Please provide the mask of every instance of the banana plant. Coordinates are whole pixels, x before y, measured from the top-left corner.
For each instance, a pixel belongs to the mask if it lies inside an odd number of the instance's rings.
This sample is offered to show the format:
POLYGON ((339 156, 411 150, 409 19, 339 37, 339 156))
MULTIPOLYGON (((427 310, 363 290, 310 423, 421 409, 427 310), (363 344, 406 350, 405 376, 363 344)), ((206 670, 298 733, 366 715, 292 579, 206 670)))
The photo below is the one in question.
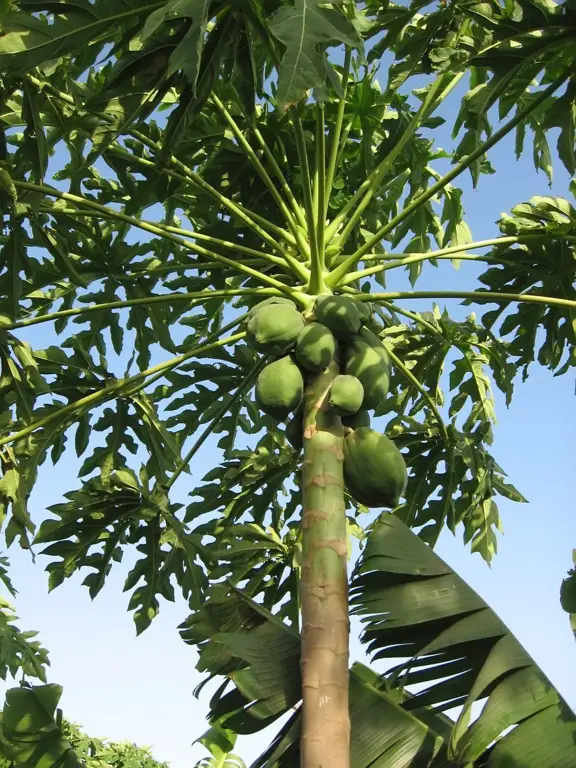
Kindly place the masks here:
MULTIPOLYGON (((561 695, 495 613, 422 539, 395 515, 383 513, 369 532, 364 550, 353 573, 350 586, 352 613, 363 621, 362 642, 374 666, 354 663, 350 670, 351 764, 358 768, 373 766, 485 766, 489 768, 570 765, 576 753, 576 718, 561 695)), ((305 722, 300 684, 301 645, 297 631, 237 588, 216 593, 181 628, 184 639, 200 646, 199 670, 225 678, 211 701, 211 718, 221 727, 248 734, 289 714, 269 748, 253 762, 251 768, 280 768, 298 765, 302 756, 300 737, 305 722)))
POLYGON ((246 768, 244 762, 237 755, 227 755, 223 759, 209 758, 204 758, 197 764, 197 768, 246 768))
POLYGON ((237 738, 237 734, 224 728, 216 726, 212 726, 196 741, 200 743, 210 752, 210 756, 202 758, 196 765, 196 768, 246 768, 246 765, 240 757, 232 752, 234 746, 237 738))
MULTIPOLYGON (((560 375, 575 364, 576 211, 567 198, 532 196, 501 216, 498 237, 474 240, 465 218, 463 189, 455 185, 469 172, 475 187, 492 171, 489 150, 514 135, 519 159, 530 141, 536 169, 550 175, 555 164, 576 172, 574 148, 576 46, 571 3, 520 0, 512 5, 441 3, 437 8, 418 0, 406 5, 305 0, 112 2, 80 0, 73 4, 23 0, 0 19, 0 201, 3 218, 0 266, 0 507, 7 544, 42 548, 51 589, 86 568, 84 583, 94 599, 127 549, 138 557, 124 584, 138 634, 146 629, 176 590, 187 600, 194 623, 219 590, 237 589, 291 630, 290 655, 301 660, 302 676, 292 678, 290 695, 302 698, 300 759, 303 768, 356 768, 363 763, 350 739, 350 679, 364 691, 361 672, 349 677, 349 537, 363 538, 366 507, 389 508, 432 549, 443 529, 462 530, 465 541, 488 562, 495 555, 500 524, 497 497, 525 501, 492 456, 494 415, 493 382, 511 402, 517 373, 526 376, 535 362, 560 375), (77 481, 40 520, 33 520, 27 506, 38 474, 71 453, 82 459, 77 481), (414 289, 430 272, 474 261, 466 290, 414 289), (303 353, 300 336, 320 327, 328 344, 303 353), (360 420, 349 387, 359 390, 377 430, 360 420), (209 472, 198 478, 197 466, 210 447, 218 453, 209 472), (454 147, 446 152, 441 125, 453 122, 454 147), (459 301, 476 310, 448 312, 434 303, 459 301), (547 143, 552 128, 558 138, 554 154, 547 143), (461 96, 455 120, 448 105, 461 96)), ((424 733, 421 721, 390 716, 404 734, 424 733)), ((416 602, 404 605, 425 644, 429 627, 418 623, 416 602)), ((403 757, 390 747, 382 765, 399 766, 403 757)), ((269 705, 258 700, 253 706, 266 724, 269 705)), ((445 754, 458 754, 459 734, 445 754)), ((219 675, 238 662, 224 659, 219 675)))

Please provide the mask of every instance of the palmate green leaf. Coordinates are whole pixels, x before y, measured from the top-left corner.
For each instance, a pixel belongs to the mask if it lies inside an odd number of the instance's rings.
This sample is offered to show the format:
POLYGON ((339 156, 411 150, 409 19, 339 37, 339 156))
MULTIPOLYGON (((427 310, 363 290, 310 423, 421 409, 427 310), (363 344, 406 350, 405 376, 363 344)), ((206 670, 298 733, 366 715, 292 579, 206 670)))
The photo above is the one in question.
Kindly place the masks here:
MULTIPOLYGON (((164 166, 167 157, 176 150, 184 135, 190 135, 192 127, 201 110, 205 106, 214 78, 214 69, 206 62, 211 52, 214 59, 228 49, 223 43, 221 46, 215 45, 212 52, 207 44, 208 51, 203 60, 202 72, 195 76, 200 85, 195 87, 191 85, 181 91, 178 105, 172 112, 167 122, 166 130, 163 137, 163 143, 157 159, 157 166, 164 166)), ((226 26, 230 25, 232 19, 228 18, 225 22, 226 26)))
POLYGON ((297 601, 298 583, 297 566, 300 550, 300 534, 295 515, 300 505, 297 483, 293 477, 297 459, 294 451, 279 431, 271 430, 259 442, 254 451, 233 450, 224 462, 209 472, 190 495, 197 498, 187 507, 186 520, 193 525, 196 517, 210 516, 207 522, 201 522, 193 528, 194 535, 202 536, 205 543, 205 557, 211 583, 225 579, 228 584, 241 584, 246 593, 270 609, 280 605, 279 614, 293 625, 298 623, 297 601))
MULTIPOLYGON (((55 15, 51 23, 27 13, 15 13, 7 15, 3 21, 4 34, 0 41, 0 65, 6 71, 28 71, 50 59, 76 52, 87 43, 108 30, 115 31, 118 25, 145 16, 163 3, 143 3, 138 1, 124 0, 119 3, 112 0, 101 0, 94 5, 86 0, 75 0, 74 4, 67 8, 67 15, 55 15)), ((49 2, 48 7, 53 13, 57 9, 49 2)), ((36 3, 34 10, 41 10, 36 3)))
POLYGON ((55 587, 85 564, 95 568, 95 573, 88 576, 86 582, 92 597, 96 596, 104 584, 104 580, 114 561, 120 559, 121 551, 118 545, 125 540, 126 532, 130 525, 139 524, 138 515, 143 501, 137 483, 132 474, 124 470, 124 475, 114 473, 105 487, 99 479, 88 481, 82 489, 65 495, 70 501, 48 508, 58 519, 49 518, 41 525, 35 540, 39 544, 49 544, 42 554, 60 557, 60 562, 55 560, 46 567, 50 577, 50 588, 55 587), (90 551, 94 547, 99 547, 104 544, 102 553, 96 554, 90 551))
POLYGON ((549 111, 543 128, 548 129, 552 127, 557 127, 561 130, 557 143, 558 154, 569 173, 574 174, 576 169, 576 87, 572 82, 568 87, 565 94, 555 101, 554 108, 549 111))
POLYGON ((75 444, 77 456, 83 455, 89 445, 92 431, 106 431, 105 445, 94 448, 92 453, 86 458, 78 473, 80 477, 89 475, 98 470, 103 486, 108 485, 113 470, 126 468, 127 464, 126 452, 133 454, 137 451, 137 444, 131 432, 137 419, 130 415, 129 401, 121 400, 116 403, 116 409, 106 408, 101 418, 92 426, 90 413, 78 422, 75 444))
POLYGON ((172 602, 175 593, 170 579, 174 575, 192 607, 198 607, 205 578, 197 558, 202 549, 198 540, 173 521, 178 506, 169 503, 163 490, 159 487, 148 490, 143 472, 143 482, 129 469, 117 469, 104 480, 100 477, 87 481, 81 490, 66 494, 68 502, 52 506, 49 510, 58 517, 43 522, 35 539, 35 543, 47 545, 41 552, 52 559, 47 568, 51 590, 82 568, 94 569, 83 581, 93 599, 100 592, 114 563, 121 560, 125 547, 131 544, 141 555, 127 576, 123 591, 132 591, 128 608, 133 611, 138 634, 146 628, 159 611, 159 595, 172 602))
MULTIPOLYGON (((18 617, 14 614, 12 605, 2 597, 0 597, 0 677, 5 681, 8 675, 15 679, 19 672, 24 677, 34 677, 46 683, 46 668, 49 664, 48 652, 36 638, 38 633, 34 631, 21 631, 14 623, 18 617)), ((12 596, 16 594, 12 586, 6 571, 8 560, 2 556, 0 560, 0 578, 12 596)))
POLYGON ((8 571, 9 562, 6 557, 0 556, 0 580, 8 592, 11 597, 16 597, 17 592, 9 576, 8 571))
POLYGON ((283 491, 284 483, 288 482, 294 469, 295 453, 282 434, 275 430, 270 430, 259 442, 254 450, 236 450, 231 453, 227 460, 209 472, 204 478, 203 484, 196 487, 190 495, 202 499, 188 504, 186 518, 191 521, 198 516, 210 512, 218 511, 222 526, 232 525, 240 520, 242 516, 249 513, 248 522, 255 522, 259 527, 270 523, 275 530, 280 528, 284 520, 283 507, 278 497, 283 491))
POLYGON ((518 491, 504 480, 505 474, 486 448, 482 433, 471 434, 460 431, 453 427, 448 427, 448 441, 441 440, 437 432, 415 420, 396 419, 386 428, 398 446, 406 449, 404 455, 409 471, 409 481, 404 500, 395 510, 395 514, 409 526, 418 530, 418 535, 430 545, 434 546, 445 524, 455 533, 459 525, 463 526, 464 543, 470 543, 472 552, 477 552, 489 563, 497 551, 497 534, 502 528, 496 498, 498 494, 518 502, 527 501, 518 491))
POLYGON ((21 161, 26 159, 31 166, 32 172, 31 179, 41 184, 47 171, 50 152, 42 120, 43 105, 36 90, 24 82, 22 93, 22 113, 26 123, 26 128, 22 145, 21 161))
POLYGON ((388 50, 397 49, 397 61, 402 63, 395 64, 390 73, 391 79, 396 85, 400 85, 412 71, 417 71, 427 63, 425 54, 434 47, 435 39, 441 39, 442 28, 446 26, 446 15, 438 11, 425 15, 420 13, 426 5, 425 0, 415 0, 407 6, 392 3, 383 9, 377 3, 369 3, 369 7, 376 17, 375 22, 369 30, 370 37, 381 36, 371 47, 368 57, 368 61, 376 61, 388 50))
POLYGON ((189 533, 181 522, 168 510, 167 497, 164 492, 159 503, 163 511, 163 516, 167 525, 161 536, 161 543, 170 545, 172 549, 169 561, 169 566, 181 590, 183 596, 187 601, 190 608, 195 608, 200 605, 202 593, 206 583, 205 571, 198 561, 209 562, 209 557, 198 535, 189 533))
POLYGON ((279 605, 278 616, 289 620, 292 625, 297 625, 298 621, 293 601, 297 598, 298 584, 298 575, 294 573, 295 565, 299 557, 301 544, 299 532, 292 526, 283 537, 270 527, 266 529, 252 523, 233 525, 224 525, 222 533, 216 532, 216 540, 208 552, 213 564, 210 570, 210 579, 214 581, 223 578, 231 585, 242 584, 244 592, 270 610, 279 605))
MULTIPOLYGON (((148 41, 140 50, 126 52, 115 65, 107 68, 102 73, 105 79, 99 92, 89 100, 88 106, 92 111, 103 112, 108 119, 91 133, 92 148, 86 159, 87 164, 95 163, 102 155, 107 154, 110 146, 123 134, 127 133, 133 124, 144 120, 154 112, 162 102, 172 83, 173 78, 167 72, 167 63, 175 42, 164 39, 148 41)), ((107 157, 108 164, 113 165, 111 158, 107 157)))
MULTIPOLYGON (((101 482, 106 485, 113 470, 125 468, 131 455, 136 454, 140 445, 148 452, 147 468, 149 476, 161 479, 174 469, 181 457, 177 439, 168 430, 158 414, 154 402, 145 394, 136 391, 119 397, 113 407, 106 407, 100 417, 95 421, 89 411, 78 412, 72 422, 61 425, 64 429, 77 420, 78 424, 75 437, 76 454, 81 457, 90 445, 92 449, 79 470, 80 478, 99 470, 101 482), (89 439, 98 432, 105 433, 104 444, 92 444, 89 439)), ((93 392, 104 391, 115 380, 104 367, 94 365, 90 356, 77 342, 73 353, 69 356, 60 348, 56 347, 35 351, 34 356, 43 375, 53 377, 50 392, 64 398, 65 402, 72 403, 93 392)), ((33 449, 36 463, 40 463, 50 444, 33 449)))
POLYGON ((165 406, 168 415, 165 423, 170 429, 182 423, 188 433, 192 434, 199 425, 210 421, 230 391, 235 390, 242 382, 246 374, 245 369, 217 363, 211 365, 198 361, 189 367, 189 371, 182 370, 167 376, 172 384, 171 391, 175 394, 165 406))
POLYGON ((137 634, 139 634, 147 628, 158 613, 160 605, 157 594, 169 601, 174 602, 174 590, 170 580, 170 572, 163 566, 160 545, 161 531, 158 520, 154 519, 146 525, 143 543, 136 546, 136 550, 143 555, 138 561, 127 577, 124 586, 124 591, 133 590, 128 605, 128 610, 132 610, 137 634))
MULTIPOLYGON (((309 90, 323 86, 330 74, 331 65, 328 61, 325 52, 327 46, 336 42, 343 43, 354 48, 362 48, 362 40, 354 26, 337 6, 338 2, 331 3, 330 7, 315 0, 295 0, 295 7, 281 7, 273 15, 270 25, 270 32, 286 46, 279 72, 279 78, 277 99, 282 110, 299 102, 309 90)), ((331 82, 336 82, 332 76, 331 82)))
MULTIPOLYGON (((442 213, 442 222, 445 226, 444 237, 442 243, 442 247, 452 246, 470 243, 473 239, 471 231, 468 225, 464 220, 464 211, 462 201, 462 191, 458 189, 454 189, 449 184, 444 191, 444 203, 442 213)), ((459 261, 454 258, 453 264, 458 267, 459 261)))
MULTIPOLYGON (((413 75, 428 75, 433 72, 469 70, 471 76, 470 89, 463 102, 456 123, 456 133, 465 123, 465 132, 458 149, 458 156, 463 156, 478 145, 482 133, 491 131, 486 118, 491 105, 498 104, 501 118, 519 103, 530 97, 530 87, 544 74, 544 80, 548 82, 563 65, 573 69, 574 55, 574 36, 568 4, 539 3, 537 7, 528 0, 499 6, 487 4, 440 6, 423 11, 426 3, 417 0, 407 6, 390 3, 384 10, 379 3, 368 3, 368 15, 375 18, 368 35, 376 41, 370 50, 369 59, 377 62, 384 53, 394 52, 394 59, 388 69, 388 93, 395 92, 413 75)), ((547 119, 557 114, 564 124, 562 140, 562 159, 569 171, 571 163, 569 149, 570 123, 568 99, 551 99, 550 107, 545 110, 547 119)), ((548 170, 546 160, 542 155, 544 135, 541 119, 537 125, 530 119, 530 126, 535 128, 534 145, 536 166, 548 170)), ((474 179, 478 183, 480 174, 494 172, 484 158, 470 168, 474 179)), ((526 122, 517 128, 518 145, 522 151, 526 122)))
POLYGON ((406 688, 416 684, 420 687, 404 704, 415 716, 423 706, 439 712, 446 708, 462 706, 450 737, 449 751, 453 759, 462 764, 479 760, 485 766, 504 766, 506 758, 520 765, 570 763, 575 747, 576 717, 511 633, 475 592, 462 581, 445 563, 396 517, 385 514, 374 526, 352 583, 352 611, 361 617, 365 625, 363 638, 373 658, 411 657, 386 674, 388 681, 406 688), (469 711, 472 705, 483 701, 485 705, 477 718, 469 725, 469 711), (537 755, 541 763, 528 762, 537 755), (466 659, 466 667, 460 667, 461 659, 466 659))
MULTIPOLYGON (((466 347, 464 351, 463 357, 455 361, 453 369, 450 374, 450 386, 452 390, 458 388, 458 393, 453 399, 450 405, 449 415, 453 416, 458 413, 470 398, 472 405, 469 414, 464 424, 463 431, 472 431, 478 423, 488 425, 496 421, 490 380, 486 373, 488 358, 481 352, 475 351, 470 347, 466 347)), ((491 443, 491 435, 487 431, 484 438, 491 443)))
POLYGON ((11 411, 16 417, 26 421, 32 417, 34 406, 39 397, 51 391, 49 384, 42 375, 32 349, 28 343, 5 331, 0 337, 0 393, 3 414, 2 429, 6 428, 11 411))
POLYGON ((20 544, 25 549, 29 548, 29 538, 28 534, 34 531, 34 526, 30 517, 27 504, 28 497, 30 492, 15 452, 10 446, 4 446, 0 452, 0 521, 4 522, 10 509, 11 514, 5 530, 5 537, 8 547, 18 537, 20 544))
MULTIPOLYGON (((527 238, 516 245, 494 249, 495 255, 502 263, 485 271, 479 278, 485 288, 479 290, 538 294, 573 300, 576 296, 576 246, 569 238, 576 236, 576 213, 572 205, 562 198, 534 197, 527 203, 516 206, 498 222, 502 233, 527 238)), ((519 305, 504 315, 504 307, 484 313, 482 320, 487 328, 498 328, 499 333, 505 337, 514 334, 507 346, 508 351, 527 375, 530 364, 536 360, 559 375, 575 364, 576 316, 571 308, 543 305, 529 312, 525 305, 519 305)))
POLYGON ((84 768, 103 768, 107 765, 111 768, 158 768, 168 768, 168 764, 154 759, 148 748, 141 748, 129 742, 118 743, 103 739, 94 738, 83 733, 80 728, 67 720, 63 718, 62 723, 63 734, 70 743, 84 768))
POLYGON ((191 83, 194 93, 198 77, 205 32, 209 16, 210 0, 173 0, 153 13, 147 18, 141 37, 145 40, 168 18, 188 18, 192 21, 189 29, 171 56, 168 69, 168 75, 180 68, 184 71, 191 83))
MULTIPOLYGON (((19 221, 10 227, 8 237, 0 249, 0 297, 2 301, 2 314, 12 320, 16 319, 18 313, 19 299, 25 291, 26 283, 22 273, 27 277, 29 273, 29 269, 25 244, 27 237, 22 223, 19 221)), ((2 191, 0 183, 0 196, 2 191)))
POLYGON ((418 530, 421 538, 433 547, 446 524, 454 533, 459 525, 463 525, 465 541, 489 563, 497 549, 496 532, 502 529, 495 497, 501 495, 516 501, 525 501, 522 495, 505 481, 505 473, 489 452, 495 418, 490 373, 510 400, 516 370, 504 345, 470 316, 463 322, 454 322, 445 310, 442 314, 435 308, 434 313, 420 313, 421 323, 402 324, 393 312, 380 312, 386 325, 375 329, 419 383, 418 387, 393 365, 390 395, 377 413, 387 417, 386 432, 403 451, 410 474, 404 500, 394 511, 407 525, 418 530), (447 357, 457 352, 448 381, 454 393, 449 404, 447 417, 443 416, 446 397, 441 385, 447 357), (431 411, 430 400, 439 410, 441 420, 431 411))

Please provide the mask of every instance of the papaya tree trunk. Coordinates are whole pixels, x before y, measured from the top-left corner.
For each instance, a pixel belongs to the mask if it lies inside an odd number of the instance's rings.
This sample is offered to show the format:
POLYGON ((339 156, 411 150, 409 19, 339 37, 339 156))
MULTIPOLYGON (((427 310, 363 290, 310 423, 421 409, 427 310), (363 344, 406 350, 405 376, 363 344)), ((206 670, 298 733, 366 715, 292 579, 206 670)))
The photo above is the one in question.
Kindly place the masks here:
POLYGON ((302 647, 301 660, 303 711, 301 746, 301 768, 350 768, 350 727, 348 705, 348 653, 349 633, 346 526, 343 472, 343 426, 340 418, 327 408, 327 396, 331 381, 340 372, 335 360, 326 371, 313 378, 306 390, 303 425, 304 451, 302 474, 303 507, 302 518, 302 647))

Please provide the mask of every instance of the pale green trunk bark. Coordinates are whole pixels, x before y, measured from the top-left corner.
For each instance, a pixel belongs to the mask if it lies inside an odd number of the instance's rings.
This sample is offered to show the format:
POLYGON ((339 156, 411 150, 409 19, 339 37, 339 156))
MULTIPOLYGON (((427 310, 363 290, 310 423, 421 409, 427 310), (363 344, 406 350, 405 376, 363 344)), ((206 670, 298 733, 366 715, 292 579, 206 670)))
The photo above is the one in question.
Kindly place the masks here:
POLYGON ((301 742, 301 768, 350 768, 350 727, 348 707, 348 651, 349 633, 346 526, 343 472, 343 430, 341 419, 327 408, 327 395, 331 381, 340 372, 335 360, 327 371, 315 377, 309 385, 305 394, 304 427, 304 455, 302 471, 303 506, 302 523, 303 540, 302 581, 302 653, 301 658, 303 709, 303 722, 301 742))

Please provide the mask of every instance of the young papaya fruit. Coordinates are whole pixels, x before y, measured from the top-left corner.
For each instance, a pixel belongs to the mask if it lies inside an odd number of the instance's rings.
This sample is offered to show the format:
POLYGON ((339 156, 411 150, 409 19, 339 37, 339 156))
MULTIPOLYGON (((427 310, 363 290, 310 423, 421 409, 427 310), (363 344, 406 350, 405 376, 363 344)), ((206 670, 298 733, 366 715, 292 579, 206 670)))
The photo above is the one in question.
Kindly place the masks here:
POLYGON ((270 304, 261 308, 249 321, 247 327, 247 341, 255 350, 268 354, 281 354, 291 349, 294 345, 300 333, 304 327, 304 320, 301 314, 295 308, 282 304, 270 304))
POLYGON ((348 375, 339 375, 334 378, 330 387, 329 395, 329 399, 331 406, 337 414, 344 416, 351 415, 357 412, 362 405, 364 394, 364 389, 359 379, 354 376, 348 375))
POLYGON ((360 427, 370 427, 371 422, 369 413, 366 409, 361 409, 354 414, 342 417, 342 422, 344 426, 352 429, 356 429, 360 427))
POLYGON ((388 437, 368 427, 359 427, 347 435, 344 441, 344 479, 350 495, 358 502, 366 506, 392 508, 397 505, 406 488, 407 480, 407 471, 403 456, 388 437))
POLYGON ((389 356, 385 346, 381 339, 372 331, 365 326, 360 329, 359 336, 362 340, 374 349, 380 356, 387 366, 390 366, 389 356))
POLYGON ((321 296, 316 300, 314 311, 317 321, 328 327, 337 339, 347 341, 351 339, 358 333, 361 324, 358 309, 357 302, 352 298, 348 296, 337 295, 335 296, 321 296))
POLYGON ((389 367, 379 352, 360 338, 356 338, 345 350, 345 373, 357 377, 360 381, 364 389, 364 396, 363 407, 369 410, 379 407, 386 397, 389 391, 390 379, 389 367))
POLYGON ((302 374, 298 366, 293 361, 289 355, 274 361, 264 367, 257 378, 256 387, 256 400, 264 412, 279 421, 285 420, 292 412, 296 410, 302 401, 304 385, 302 374))
POLYGON ((368 302, 355 301, 358 311, 360 319, 362 325, 370 321, 372 314, 372 305, 368 302))
POLYGON ((294 351, 295 357, 301 367, 310 372, 319 372, 325 369, 330 363, 335 353, 336 346, 336 342, 332 333, 326 326, 316 322, 313 322, 305 327, 301 332, 298 337, 294 351))
POLYGON ((275 296, 264 300, 255 305, 247 311, 247 316, 245 320, 246 323, 263 308, 270 305, 281 305, 290 306, 296 309, 296 305, 290 298, 279 296, 275 296))

